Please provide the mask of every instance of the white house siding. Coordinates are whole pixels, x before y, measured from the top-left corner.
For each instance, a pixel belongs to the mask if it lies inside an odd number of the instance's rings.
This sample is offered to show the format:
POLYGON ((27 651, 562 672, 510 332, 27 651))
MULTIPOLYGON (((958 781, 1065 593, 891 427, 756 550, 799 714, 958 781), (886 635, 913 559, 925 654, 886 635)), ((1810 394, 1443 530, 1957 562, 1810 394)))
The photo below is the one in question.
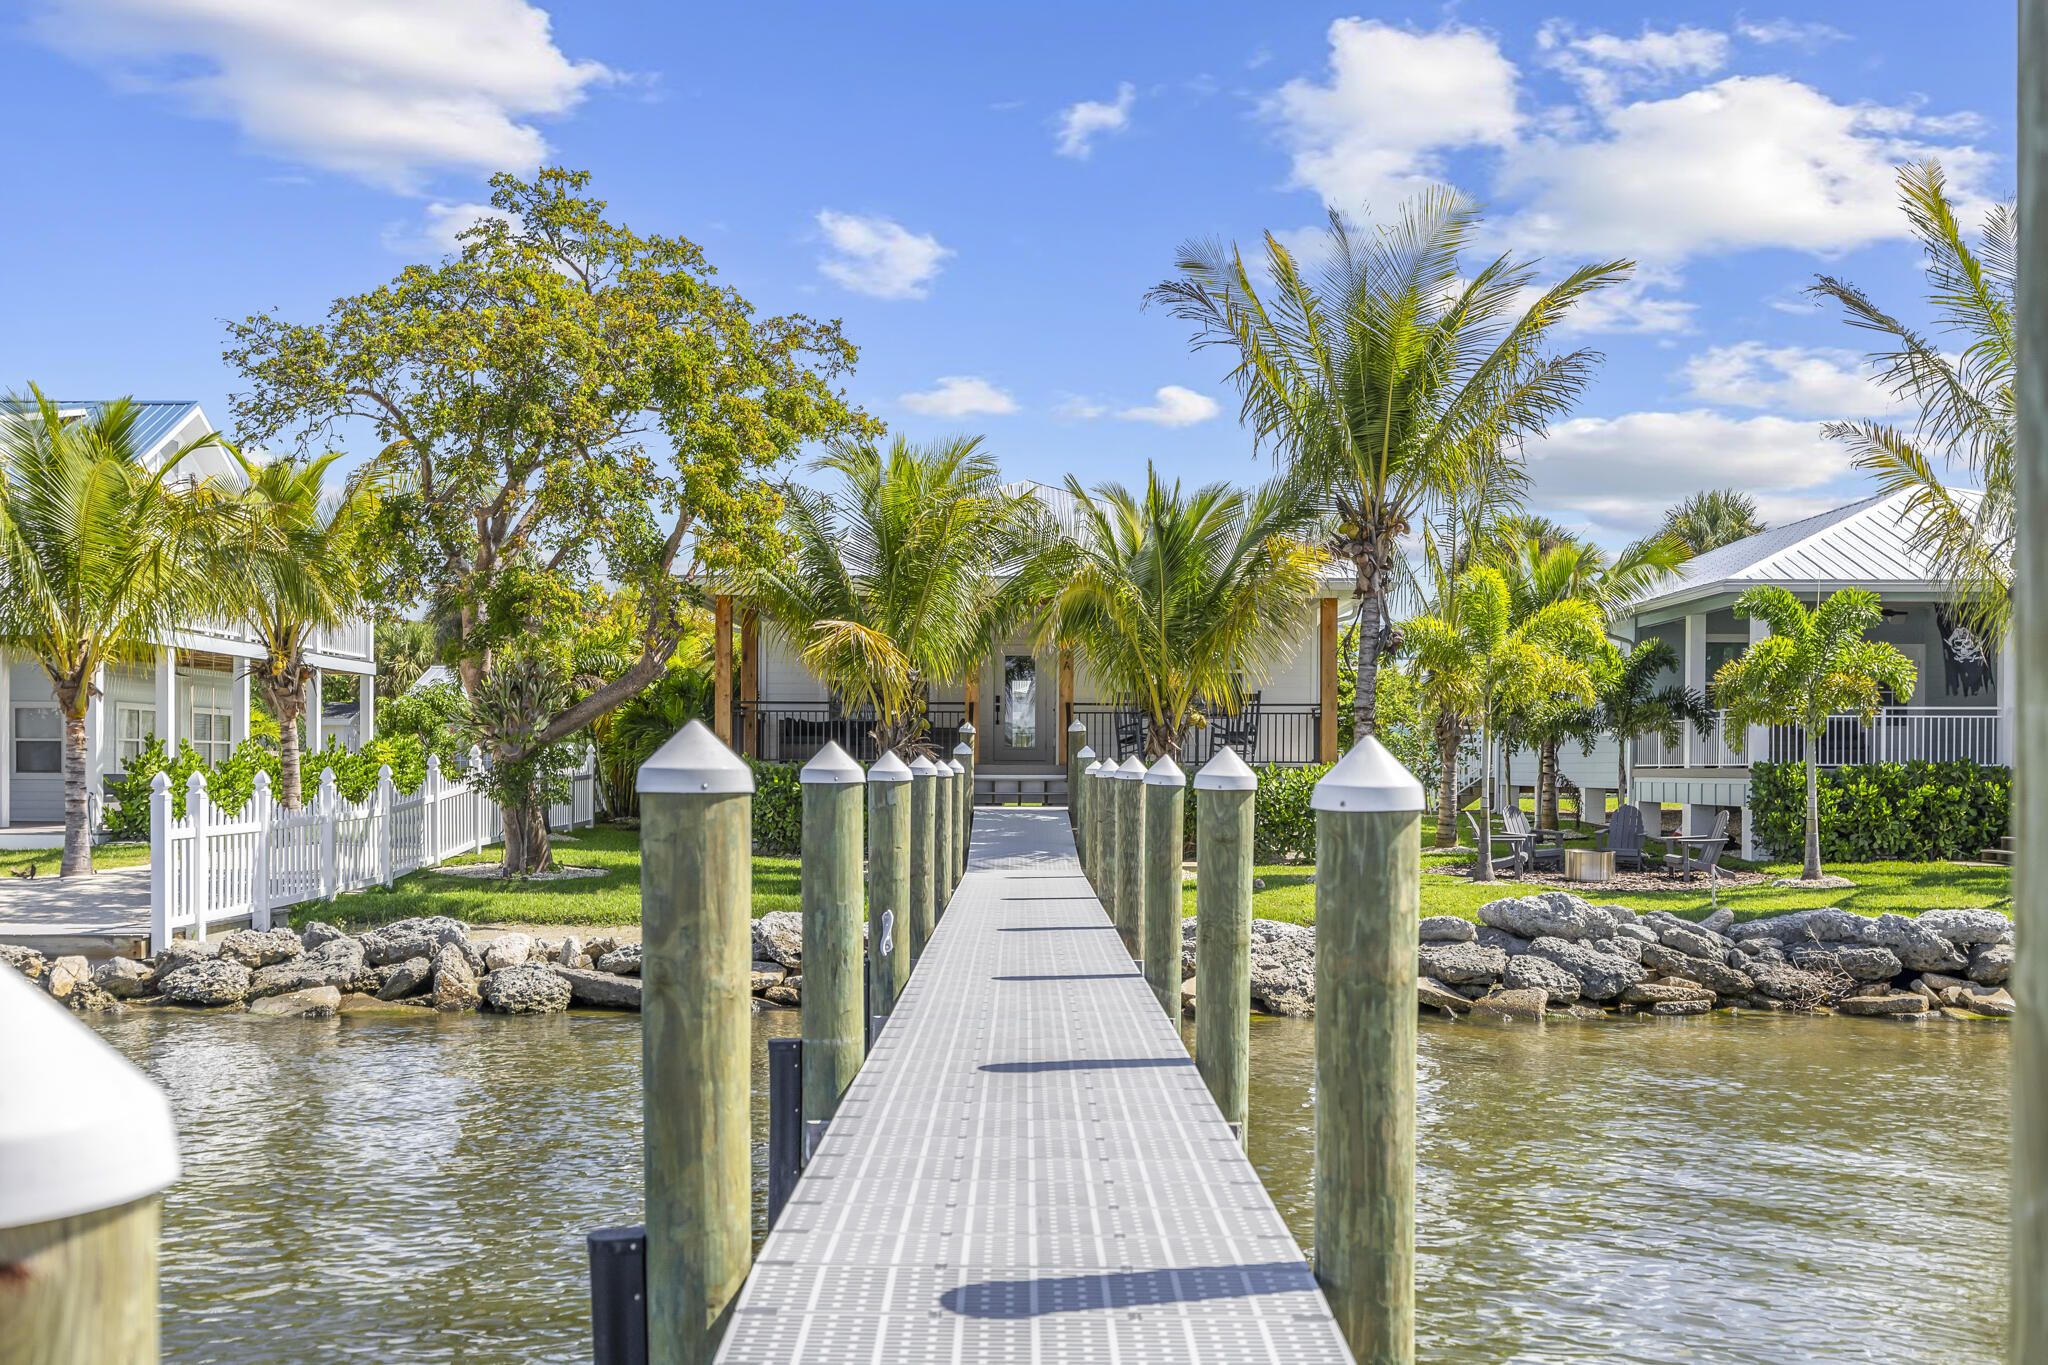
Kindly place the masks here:
POLYGON ((55 709, 54 693, 46 673, 34 662, 15 661, 8 667, 9 705, 4 721, 4 758, 9 785, 12 822, 23 823, 46 823, 63 819, 63 783, 61 771, 44 774, 20 772, 17 763, 16 718, 24 709, 55 709))
POLYGON ((823 703, 829 700, 828 689, 805 669, 791 646, 776 629, 764 622, 759 631, 760 668, 757 675, 758 697, 763 702, 794 703, 802 704, 823 703))

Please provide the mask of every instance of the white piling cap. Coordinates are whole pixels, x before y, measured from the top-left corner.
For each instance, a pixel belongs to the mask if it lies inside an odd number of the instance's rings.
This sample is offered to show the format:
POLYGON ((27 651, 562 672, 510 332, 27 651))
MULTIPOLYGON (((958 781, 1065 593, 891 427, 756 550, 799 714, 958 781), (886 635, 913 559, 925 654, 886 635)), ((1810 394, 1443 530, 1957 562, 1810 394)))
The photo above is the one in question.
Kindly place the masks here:
POLYGON ((965 766, 956 758, 950 761, 949 767, 953 775, 958 776, 964 776, 966 772, 965 766))
POLYGON ((1077 718, 1072 720, 1068 728, 1068 733, 1080 732, 1085 734, 1086 730, 1086 726, 1084 722, 1077 718))
POLYGON ((713 731, 698 720, 692 720, 660 747, 639 770, 636 790, 641 793, 712 794, 749 794, 756 790, 750 766, 717 738, 713 731))
POLYGON ((800 783, 807 785, 859 785, 865 782, 865 770, 835 741, 829 741, 799 772, 800 783))
POLYGON ((1084 775, 1091 776, 1097 775, 1104 769, 1104 765, 1099 759, 1090 762, 1084 770, 1084 775))
POLYGON ((117 1207, 163 1190, 180 1177, 175 1128, 167 1096, 142 1072, 122 1057, 61 1006, 11 968, 0 969, 0 1137, 0 1228, 20 1227, 117 1207))
POLYGON ((936 776, 938 769, 928 756, 921 754, 909 764, 909 770, 914 778, 927 778, 936 776))
POLYGON ((1084 745, 1075 756, 1077 760, 1094 760, 1097 756, 1091 746, 1084 745))
POLYGON ((1319 811, 1368 812, 1419 812, 1424 808, 1422 784, 1373 736, 1356 743, 1313 788, 1311 809, 1319 811))
POLYGON ((867 773, 867 780, 872 783, 903 783, 911 780, 912 770, 893 750, 882 755, 867 773))
POLYGON ((952 752, 957 759, 962 756, 971 757, 973 752, 972 744, 962 741, 955 746, 952 752))
POLYGON ((971 721, 964 721, 959 728, 958 734, 970 736, 978 733, 971 721))
POLYGON ((1144 781, 1149 785, 1155 785, 1182 788, 1186 783, 1186 775, 1170 755, 1163 755, 1146 773, 1144 781))
POLYGON ((1235 750, 1226 746, 1218 751, 1196 774, 1193 785, 1197 791, 1233 791, 1256 790, 1258 783, 1256 775, 1235 750))
POLYGON ((1142 780, 1147 771, 1146 765, 1135 755, 1131 755, 1114 772, 1116 777, 1125 780, 1142 780))

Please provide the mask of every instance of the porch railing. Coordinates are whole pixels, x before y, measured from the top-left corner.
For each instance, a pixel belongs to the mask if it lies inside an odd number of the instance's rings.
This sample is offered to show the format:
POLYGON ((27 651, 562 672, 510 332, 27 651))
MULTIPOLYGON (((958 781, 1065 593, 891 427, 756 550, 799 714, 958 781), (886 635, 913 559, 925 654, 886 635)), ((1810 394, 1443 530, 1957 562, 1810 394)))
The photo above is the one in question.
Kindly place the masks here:
MULTIPOLYGON (((836 714, 828 703, 790 703, 768 701, 735 704, 735 734, 742 752, 767 762, 806 763, 828 742, 837 742, 859 761, 869 763, 880 757, 874 737, 875 718, 868 708, 852 714, 836 714)), ((933 703, 927 706, 928 742, 947 755, 957 745, 965 718, 964 703, 933 703)))
MULTIPOLYGON (((1873 762, 1945 761, 1967 759, 1987 764, 1998 763, 2001 750, 2000 715, 1995 707, 1883 707, 1874 723, 1866 726, 1859 714, 1839 714, 1829 717, 1818 743, 1817 758, 1822 766, 1840 766, 1873 762)), ((1804 761, 1805 736, 1797 726, 1770 726, 1760 753, 1737 753, 1727 741, 1726 712, 1718 712, 1713 734, 1704 741, 1689 733, 1690 755, 1685 744, 1666 746, 1653 735, 1637 741, 1636 767, 1745 768, 1757 756, 1773 762, 1804 761)))
MULTIPOLYGON (((1315 703, 1262 703, 1254 723, 1249 717, 1213 717, 1207 726, 1191 726, 1182 733, 1178 763, 1190 772, 1213 757, 1233 729, 1250 728, 1252 737, 1235 746, 1248 763, 1299 767, 1320 762, 1321 706, 1315 703)), ((1122 708, 1097 704, 1074 704, 1071 716, 1086 726, 1088 746, 1098 755, 1120 759, 1135 754, 1143 757, 1145 734, 1142 719, 1122 708)))

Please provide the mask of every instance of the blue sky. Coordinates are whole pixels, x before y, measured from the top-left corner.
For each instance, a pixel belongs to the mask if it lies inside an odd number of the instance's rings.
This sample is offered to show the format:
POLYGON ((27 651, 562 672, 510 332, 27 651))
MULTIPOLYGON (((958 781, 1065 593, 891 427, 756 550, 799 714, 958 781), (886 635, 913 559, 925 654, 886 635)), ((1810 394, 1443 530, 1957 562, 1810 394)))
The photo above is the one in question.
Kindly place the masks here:
POLYGON ((979 430, 1018 477, 1141 480, 1147 460, 1189 481, 1262 478, 1214 354, 1190 353, 1182 325, 1139 304, 1188 236, 1307 238, 1328 206, 1387 213, 1418 185, 1447 179, 1490 204, 1490 240, 1557 265, 1627 255, 1640 270, 1569 338, 1608 356, 1576 417, 1530 451, 1535 505, 1612 543, 1643 531, 1675 496, 1724 483, 1752 489, 1776 521, 1835 504, 1862 487, 1816 421, 1884 410, 1858 371, 1855 335, 1799 296, 1817 271, 1846 275, 1913 316, 1918 274, 1889 182, 1898 160, 1938 154, 1969 205, 2011 194, 2014 39, 2010 5, 1951 4, 1936 25, 1895 4, 1700 5, 1348 5, 696 6, 433 0, 32 0, 1 23, 0 115, 16 134, 5 197, 12 271, 0 305, 0 382, 83 396, 195 397, 227 422, 221 319, 269 308, 305 321, 443 246, 471 216, 493 168, 588 167, 616 216, 640 230, 689 236, 759 308, 841 317, 862 352, 852 396, 911 436, 979 430))

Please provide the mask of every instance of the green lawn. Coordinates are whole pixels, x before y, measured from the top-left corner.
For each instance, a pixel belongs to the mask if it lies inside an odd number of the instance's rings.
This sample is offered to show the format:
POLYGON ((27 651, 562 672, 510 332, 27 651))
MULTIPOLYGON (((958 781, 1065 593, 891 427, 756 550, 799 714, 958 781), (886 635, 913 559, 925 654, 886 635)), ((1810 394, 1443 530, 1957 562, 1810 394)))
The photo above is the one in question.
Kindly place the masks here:
MULTIPOLYGON (((38 877, 54 877, 58 875, 62 860, 62 849, 0 850, 0 873, 10 873, 33 866, 38 877)), ((95 846, 92 851, 92 865, 98 871, 147 864, 150 860, 151 851, 148 842, 129 842, 95 846)))
MULTIPOLYGON (((402 878, 389 890, 378 888, 342 896, 335 904, 309 903, 293 908, 293 927, 321 919, 354 930, 413 916, 448 915, 470 923, 569 925, 638 924, 640 913, 640 854, 638 832, 602 826, 575 831, 572 842, 558 836, 553 848, 557 865, 603 868, 603 877, 532 883, 482 883, 428 869, 402 878)), ((800 909, 799 866, 794 858, 756 857, 754 861, 754 913, 800 909)), ((503 850, 495 848, 451 861, 458 864, 497 861, 503 850)))

